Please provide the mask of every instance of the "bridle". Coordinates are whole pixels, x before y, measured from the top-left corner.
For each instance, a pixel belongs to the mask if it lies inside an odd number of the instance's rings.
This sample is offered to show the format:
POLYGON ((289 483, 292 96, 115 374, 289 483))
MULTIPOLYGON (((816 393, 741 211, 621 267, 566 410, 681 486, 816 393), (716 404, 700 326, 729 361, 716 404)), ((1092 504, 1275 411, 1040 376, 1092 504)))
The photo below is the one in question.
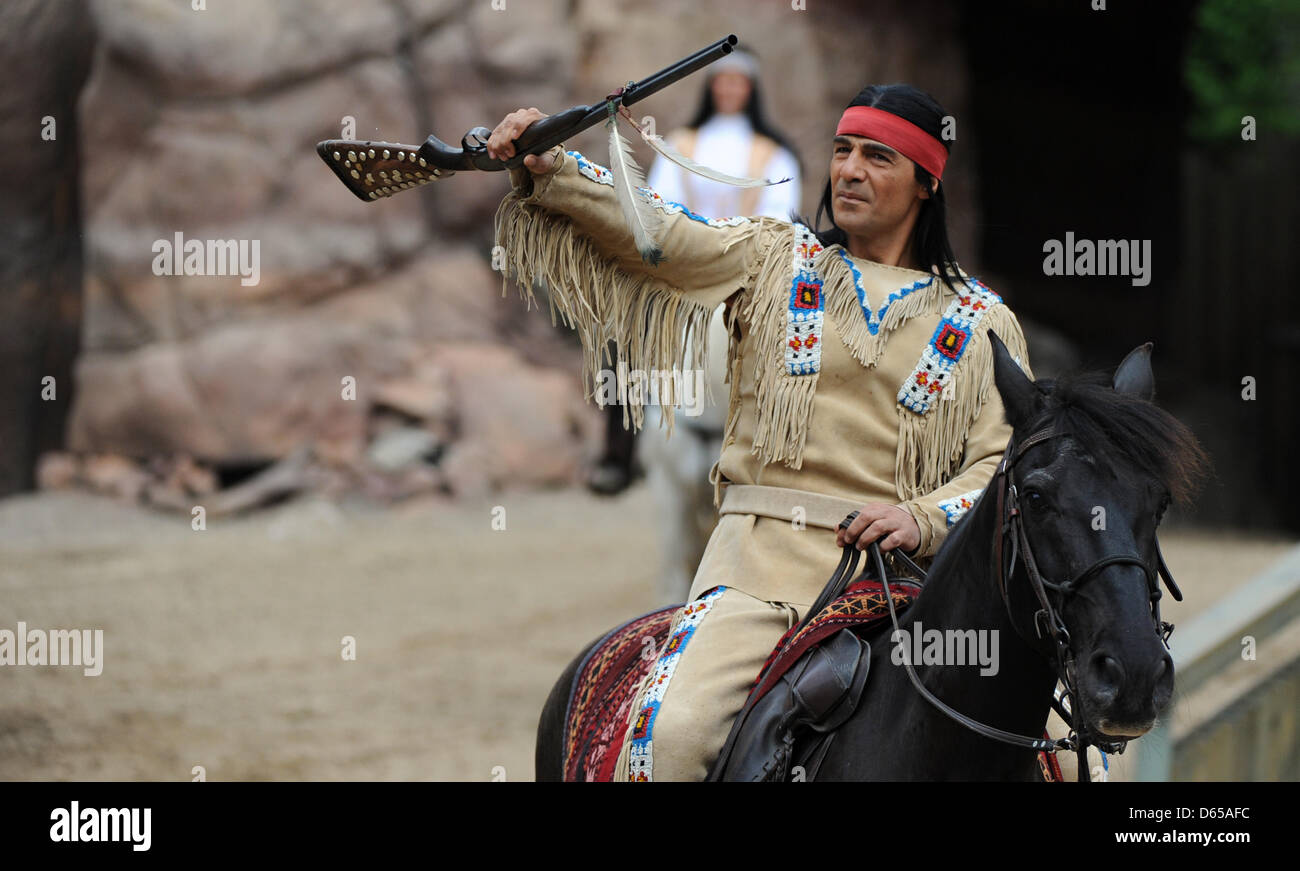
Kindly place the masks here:
MULTIPOLYGON (((1031 587, 1041 607, 1033 616, 1037 640, 1048 634, 1054 646, 1053 658, 1059 680, 1066 690, 1059 698, 1054 694, 1051 705, 1071 729, 1068 737, 1057 740, 1019 735, 975 721, 944 704, 922 684, 905 650, 902 660, 909 677, 919 693, 956 722, 990 739, 1033 750, 1053 753, 1068 749, 1078 754, 1079 782, 1090 782, 1086 750, 1091 745, 1111 753, 1122 753, 1128 741, 1103 741, 1074 724, 1086 722, 1081 709, 1070 637, 1060 613, 1066 605, 1099 571, 1111 565, 1129 564, 1141 567, 1146 577, 1153 619, 1157 632, 1166 648, 1174 626, 1160 619, 1161 578, 1176 601, 1182 601, 1182 594, 1172 577, 1156 542, 1158 568, 1154 570, 1134 553, 1120 553, 1103 556, 1068 581, 1056 583, 1042 577, 1025 531, 1013 468, 1029 448, 1063 434, 1050 425, 1034 432, 1017 446, 1014 439, 1010 440, 990 485, 996 494, 998 522, 994 542, 994 561, 999 590, 1011 625, 1032 648, 1038 645, 1019 630, 1008 596, 1008 583, 1018 558, 1023 560, 1031 587), (1048 591, 1060 596, 1060 609, 1052 604, 1048 591), (1004 560, 1004 543, 1010 540, 1010 560, 1004 560)), ((896 633, 900 628, 885 568, 877 543, 873 542, 870 548, 896 633)), ((898 550, 894 553, 924 580, 926 574, 898 550)), ((845 529, 856 511, 840 524, 845 529)))

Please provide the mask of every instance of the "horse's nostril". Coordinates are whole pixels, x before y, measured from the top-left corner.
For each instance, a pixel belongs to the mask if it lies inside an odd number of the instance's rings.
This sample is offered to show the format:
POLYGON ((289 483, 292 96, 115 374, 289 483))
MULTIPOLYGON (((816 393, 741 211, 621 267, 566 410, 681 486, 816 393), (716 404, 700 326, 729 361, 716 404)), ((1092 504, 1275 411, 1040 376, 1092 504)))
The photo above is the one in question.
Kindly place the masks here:
POLYGON ((1170 657, 1167 653, 1160 660, 1153 672, 1153 695, 1152 700, 1157 711, 1162 710, 1171 698, 1174 684, 1174 668, 1170 657))
POLYGON ((1158 684, 1172 680, 1172 676, 1171 659, 1168 655, 1164 655, 1157 664, 1153 676, 1154 682, 1158 684))
POLYGON ((1119 661, 1108 655, 1099 652, 1093 658, 1092 663, 1095 673, 1096 687, 1099 694, 1112 696, 1119 694, 1124 682, 1125 672, 1119 661))

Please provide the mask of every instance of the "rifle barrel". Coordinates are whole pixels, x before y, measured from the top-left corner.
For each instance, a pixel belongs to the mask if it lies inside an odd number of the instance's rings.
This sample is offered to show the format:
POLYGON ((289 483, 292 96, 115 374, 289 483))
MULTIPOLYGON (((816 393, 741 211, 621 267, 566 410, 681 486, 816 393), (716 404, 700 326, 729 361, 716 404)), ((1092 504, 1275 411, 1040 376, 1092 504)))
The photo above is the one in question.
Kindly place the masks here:
MULTIPOLYGON (((563 112, 536 121, 514 140, 516 154, 509 159, 499 160, 488 157, 481 143, 486 140, 487 128, 474 128, 462 141, 463 148, 454 148, 431 135, 419 150, 419 156, 444 171, 473 170, 498 171, 521 166, 526 155, 542 153, 571 137, 604 121, 608 117, 609 97, 595 105, 573 107, 563 112), (471 138, 477 139, 478 143, 471 145, 471 138)), ((732 52, 738 41, 736 35, 732 34, 641 80, 627 85, 618 99, 624 105, 630 105, 650 96, 732 52)))
POLYGON ((722 39, 665 69, 629 86, 621 99, 622 105, 630 105, 653 94, 731 53, 738 40, 733 33, 722 39))
POLYGON ((623 95, 623 105, 631 105, 681 80, 732 53, 737 41, 736 34, 731 34, 706 48, 702 48, 691 56, 676 62, 671 66, 630 85, 623 95))

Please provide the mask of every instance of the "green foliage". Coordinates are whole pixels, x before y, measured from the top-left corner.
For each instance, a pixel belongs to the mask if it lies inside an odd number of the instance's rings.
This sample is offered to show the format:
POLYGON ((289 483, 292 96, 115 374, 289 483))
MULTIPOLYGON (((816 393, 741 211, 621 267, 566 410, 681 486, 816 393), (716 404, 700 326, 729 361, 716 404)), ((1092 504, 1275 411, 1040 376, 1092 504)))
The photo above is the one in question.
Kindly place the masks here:
POLYGON ((1193 99, 1188 134, 1205 144, 1240 139, 1243 116, 1250 115, 1257 120, 1257 137, 1300 136, 1300 0, 1204 0, 1197 10, 1185 66, 1185 78, 1193 99))

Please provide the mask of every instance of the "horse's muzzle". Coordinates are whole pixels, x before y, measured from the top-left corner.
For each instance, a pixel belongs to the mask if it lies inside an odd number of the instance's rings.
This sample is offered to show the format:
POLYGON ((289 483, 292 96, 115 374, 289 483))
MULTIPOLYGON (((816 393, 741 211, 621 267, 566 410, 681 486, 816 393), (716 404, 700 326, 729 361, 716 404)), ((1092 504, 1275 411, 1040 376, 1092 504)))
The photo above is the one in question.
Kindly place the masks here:
POLYGON ((1172 658, 1161 647, 1156 656, 1144 662, 1135 664, 1131 658, 1126 662, 1103 651, 1096 652, 1089 659, 1081 679, 1082 708, 1085 716, 1095 730, 1117 739, 1135 738, 1147 732, 1168 706, 1172 697, 1174 674, 1172 658))

